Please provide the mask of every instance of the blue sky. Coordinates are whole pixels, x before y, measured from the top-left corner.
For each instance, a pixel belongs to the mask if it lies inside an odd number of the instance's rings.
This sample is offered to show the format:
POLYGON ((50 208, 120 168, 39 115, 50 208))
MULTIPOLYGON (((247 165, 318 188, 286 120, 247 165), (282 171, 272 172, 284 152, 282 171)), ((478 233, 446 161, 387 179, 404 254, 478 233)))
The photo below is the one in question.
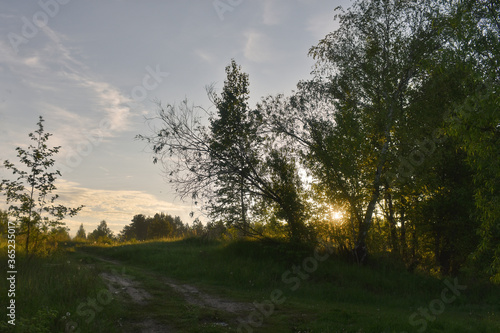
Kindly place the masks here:
MULTIPOLYGON (((144 143, 134 140, 134 135, 149 133, 144 117, 155 113, 154 99, 169 103, 179 102, 186 98, 198 105, 210 107, 204 86, 213 83, 219 92, 225 79, 224 69, 233 57, 250 76, 251 105, 255 104, 262 96, 279 93, 290 93, 300 79, 308 78, 314 62, 307 55, 308 50, 329 32, 335 29, 334 10, 338 5, 349 6, 350 0, 210 0, 172 1, 92 0, 87 1, 69 0, 9 1, 0 2, 0 162, 6 159, 16 163, 15 148, 29 144, 28 133, 35 130, 39 114, 45 118, 45 129, 53 135, 48 143, 63 146, 55 162, 64 175, 57 183, 62 204, 73 206, 81 204, 86 206, 79 216, 66 221, 73 235, 81 222, 87 231, 92 231, 103 218, 116 234, 137 214, 151 215, 159 211, 180 216, 184 222, 192 222, 188 212, 197 208, 176 198, 168 183, 163 180, 160 167, 154 165, 144 143)), ((10 177, 6 170, 0 167, 0 178, 10 177)), ((6 208, 3 197, 0 206, 6 208)))

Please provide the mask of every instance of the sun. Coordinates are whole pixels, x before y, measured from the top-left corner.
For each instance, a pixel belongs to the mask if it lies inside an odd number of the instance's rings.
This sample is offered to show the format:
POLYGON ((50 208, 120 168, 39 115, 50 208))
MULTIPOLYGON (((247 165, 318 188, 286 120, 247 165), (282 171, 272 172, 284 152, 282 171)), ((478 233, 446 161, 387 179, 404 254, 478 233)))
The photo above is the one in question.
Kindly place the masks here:
POLYGON ((332 214, 332 218, 335 220, 339 220, 343 217, 343 213, 339 211, 333 211, 332 214))

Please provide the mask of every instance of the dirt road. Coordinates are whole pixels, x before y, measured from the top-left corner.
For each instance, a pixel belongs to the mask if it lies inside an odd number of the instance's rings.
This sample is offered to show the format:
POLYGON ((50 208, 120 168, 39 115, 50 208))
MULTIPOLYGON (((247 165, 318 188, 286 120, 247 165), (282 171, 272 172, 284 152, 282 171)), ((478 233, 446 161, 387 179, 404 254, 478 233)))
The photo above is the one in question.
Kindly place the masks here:
POLYGON ((211 327, 210 331, 228 332, 232 328, 234 330, 239 323, 237 319, 242 318, 255 309, 251 303, 239 302, 207 292, 194 285, 179 282, 167 277, 152 272, 141 270, 142 275, 156 281, 154 289, 141 282, 131 272, 130 268, 117 261, 91 255, 106 265, 103 272, 99 276, 104 280, 113 296, 127 308, 134 309, 143 316, 134 316, 134 318, 122 318, 118 323, 124 333, 141 332, 179 332, 175 325, 168 322, 169 313, 165 313, 165 318, 162 318, 162 310, 161 306, 167 299, 178 298, 185 306, 207 313, 215 313, 216 315, 204 317, 200 324, 211 327))

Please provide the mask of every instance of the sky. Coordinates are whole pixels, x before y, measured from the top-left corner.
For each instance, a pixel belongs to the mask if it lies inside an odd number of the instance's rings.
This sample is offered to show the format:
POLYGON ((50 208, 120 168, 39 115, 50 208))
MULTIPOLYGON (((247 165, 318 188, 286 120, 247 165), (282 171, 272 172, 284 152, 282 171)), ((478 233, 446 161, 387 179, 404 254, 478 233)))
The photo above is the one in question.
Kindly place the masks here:
MULTIPOLYGON (((220 93, 225 77, 225 68, 233 58, 250 77, 250 104, 255 105, 262 97, 279 93, 290 94, 299 80, 309 78, 314 62, 307 54, 309 49, 337 26, 334 20, 335 8, 341 5, 345 8, 351 3, 347 0, 143 0, 53 0, 25 1, 5 0, 0 3, 0 164, 6 159, 20 166, 14 148, 30 145, 28 133, 35 131, 39 116, 43 116, 45 130, 51 134, 49 145, 62 147, 56 158, 56 166, 63 174, 57 181, 58 203, 72 207, 86 205, 78 216, 65 221, 73 236, 82 222, 87 232, 94 230, 101 220, 105 220, 113 232, 118 233, 137 214, 153 215, 159 211, 179 217, 186 223, 192 222, 198 208, 190 202, 180 200, 163 176, 161 166, 152 164, 152 156, 145 143, 134 139, 137 134, 151 134, 144 117, 153 116, 157 109, 154 101, 173 104, 186 100, 206 108, 211 107, 204 88, 212 83, 220 93), (188 215, 195 210, 193 219, 188 215)), ((0 180, 12 176, 5 168, 0 167, 0 180)), ((7 208, 3 195, 0 199, 0 208, 7 208)))

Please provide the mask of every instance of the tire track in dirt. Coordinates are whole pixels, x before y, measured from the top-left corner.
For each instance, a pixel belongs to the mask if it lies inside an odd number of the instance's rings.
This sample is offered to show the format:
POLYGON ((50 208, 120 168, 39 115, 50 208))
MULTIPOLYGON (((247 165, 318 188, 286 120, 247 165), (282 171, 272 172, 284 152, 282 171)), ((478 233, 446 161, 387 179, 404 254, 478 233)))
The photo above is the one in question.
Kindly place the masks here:
MULTIPOLYGON (((114 295, 125 293, 130 297, 131 302, 139 306, 146 306, 152 298, 152 295, 144 289, 142 287, 138 282, 114 272, 110 273, 104 272, 99 274, 99 275, 106 283, 110 292, 114 295)), ((119 324, 123 329, 124 333, 140 332, 157 333, 171 333, 174 331, 170 328, 165 326, 150 318, 145 318, 141 321, 132 323, 128 322, 125 324, 120 321, 119 324)), ((117 265, 122 265, 118 262, 96 257, 97 259, 117 265)))
POLYGON ((238 314, 254 310, 254 306, 249 303, 238 302, 230 300, 217 296, 202 292, 192 285, 186 284, 178 284, 169 279, 164 279, 167 285, 168 285, 177 292, 183 295, 184 299, 189 303, 197 306, 206 307, 231 313, 238 314))
MULTIPOLYGON (((248 314, 248 312, 255 310, 254 304, 249 303, 239 302, 201 291, 196 287, 192 285, 178 282, 172 279, 150 272, 147 273, 156 275, 166 285, 179 295, 188 303, 199 307, 222 311, 232 314, 236 318, 240 315, 248 314)), ((126 293, 132 303, 141 306, 146 306, 153 297, 140 283, 123 274, 113 271, 112 273, 104 272, 99 275, 106 283, 110 292, 115 295, 126 293)), ((137 323, 132 323, 130 327, 124 327, 124 332, 165 332, 167 333, 174 332, 171 328, 161 324, 150 318, 146 318, 142 321, 137 323)), ((121 262, 91 255, 101 261, 115 265, 123 265, 121 262)), ((229 324, 221 321, 213 324, 221 326, 229 326, 229 324)))

